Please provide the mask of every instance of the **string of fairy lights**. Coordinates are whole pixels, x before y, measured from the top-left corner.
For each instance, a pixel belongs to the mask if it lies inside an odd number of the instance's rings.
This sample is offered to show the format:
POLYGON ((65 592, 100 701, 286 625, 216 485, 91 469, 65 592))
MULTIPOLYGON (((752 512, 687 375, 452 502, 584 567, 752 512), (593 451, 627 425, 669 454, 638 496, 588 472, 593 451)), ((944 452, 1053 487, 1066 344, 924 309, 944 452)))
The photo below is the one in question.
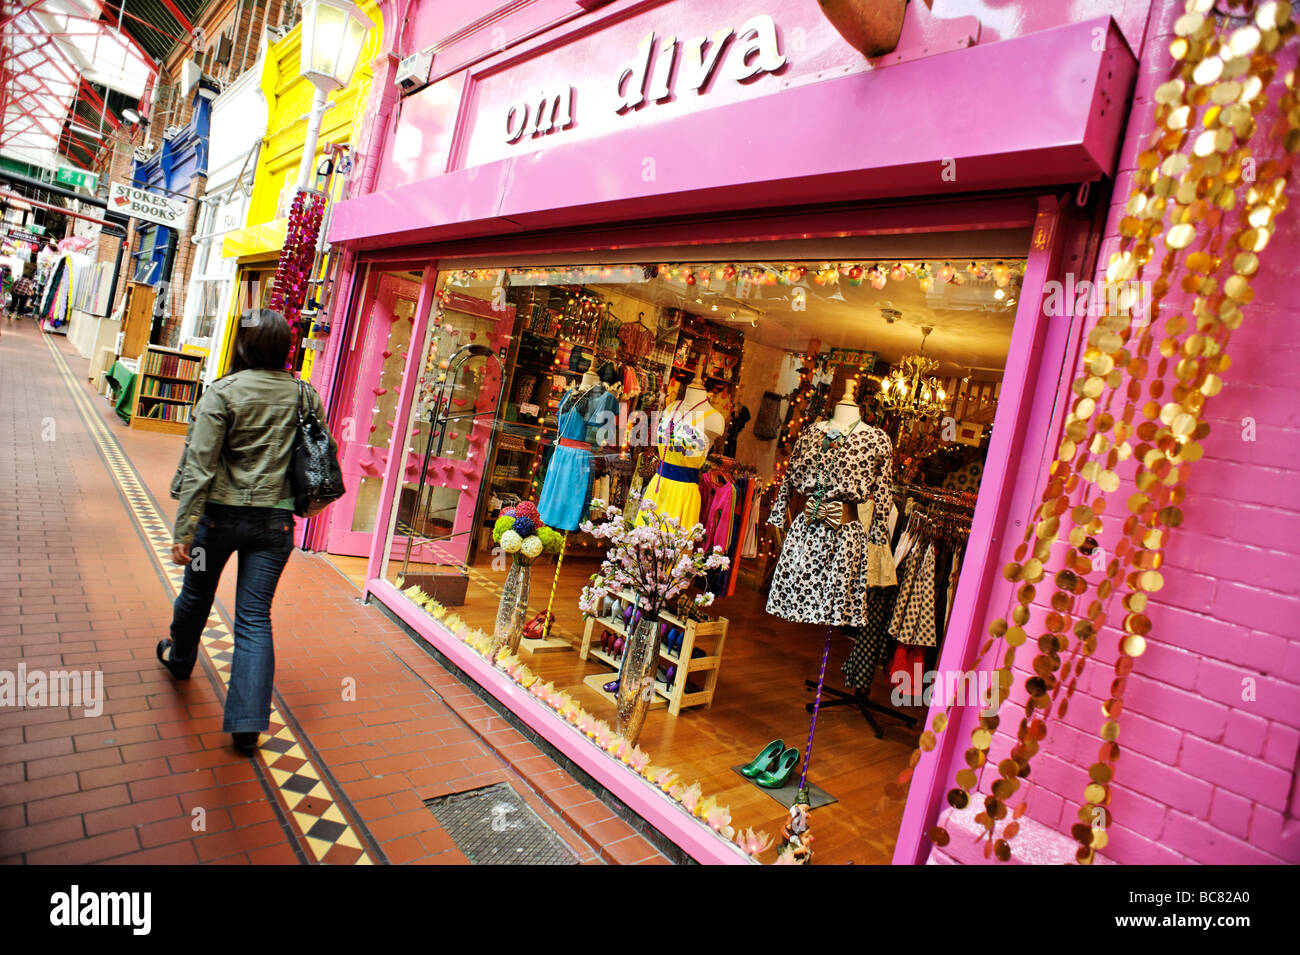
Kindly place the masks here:
POLYGON ((937 283, 963 285, 973 281, 991 280, 999 288, 1007 288, 1024 274, 1024 260, 933 261, 861 261, 781 264, 692 264, 672 263, 625 265, 601 265, 555 268, 546 267, 461 269, 447 273, 447 283, 460 286, 495 284, 553 286, 643 282, 658 279, 689 287, 712 286, 721 283, 750 283, 756 286, 837 285, 842 281, 853 288, 867 284, 880 291, 891 281, 916 280, 922 292, 930 292, 937 283))

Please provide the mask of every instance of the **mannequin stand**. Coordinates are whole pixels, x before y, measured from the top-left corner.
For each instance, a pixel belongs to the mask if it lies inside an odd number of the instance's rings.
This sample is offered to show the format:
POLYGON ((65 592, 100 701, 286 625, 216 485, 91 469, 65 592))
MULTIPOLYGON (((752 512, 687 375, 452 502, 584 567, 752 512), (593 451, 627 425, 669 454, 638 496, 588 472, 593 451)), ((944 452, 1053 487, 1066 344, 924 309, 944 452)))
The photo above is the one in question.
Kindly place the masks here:
MULTIPOLYGON (((917 719, 889 707, 878 704, 871 700, 867 691, 858 688, 851 693, 823 686, 820 694, 828 698, 820 700, 820 708, 827 708, 839 706, 856 705, 872 729, 876 738, 883 738, 883 730, 871 714, 871 710, 902 722, 910 729, 916 725, 917 719)), ((805 686, 812 691, 819 687, 817 681, 805 680, 805 686)), ((817 708, 813 702, 806 705, 806 712, 812 713, 817 708)))
POLYGON ((551 589, 543 619, 543 628, 541 637, 537 639, 521 639, 521 647, 532 653, 554 650, 571 649, 571 645, 567 640, 550 637, 551 621, 551 612, 558 587, 560 570, 567 545, 567 530, 563 534, 562 544, 557 557, 556 567, 551 589))

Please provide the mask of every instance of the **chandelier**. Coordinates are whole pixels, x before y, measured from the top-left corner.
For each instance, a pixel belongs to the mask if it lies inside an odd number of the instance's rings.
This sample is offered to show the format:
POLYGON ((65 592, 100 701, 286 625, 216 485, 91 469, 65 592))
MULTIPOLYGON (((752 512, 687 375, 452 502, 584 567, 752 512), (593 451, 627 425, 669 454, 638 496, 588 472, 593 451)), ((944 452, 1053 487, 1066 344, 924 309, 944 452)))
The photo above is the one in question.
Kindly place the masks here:
POLYGON ((925 340, 933 330, 929 325, 923 328, 920 354, 906 356, 881 381, 877 399, 883 410, 898 415, 901 419, 919 422, 934 420, 944 415, 947 394, 936 378, 929 375, 939 367, 939 361, 923 356, 925 340))

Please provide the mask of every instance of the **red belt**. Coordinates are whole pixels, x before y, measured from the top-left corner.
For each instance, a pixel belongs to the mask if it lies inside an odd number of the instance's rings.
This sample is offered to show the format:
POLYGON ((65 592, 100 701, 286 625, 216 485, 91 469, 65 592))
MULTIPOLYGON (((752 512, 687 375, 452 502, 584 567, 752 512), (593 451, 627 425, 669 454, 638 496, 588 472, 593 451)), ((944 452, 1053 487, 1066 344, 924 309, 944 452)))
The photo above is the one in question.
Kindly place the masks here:
POLYGON ((590 450, 592 446, 588 443, 562 437, 558 441, 559 446, 578 449, 590 450))

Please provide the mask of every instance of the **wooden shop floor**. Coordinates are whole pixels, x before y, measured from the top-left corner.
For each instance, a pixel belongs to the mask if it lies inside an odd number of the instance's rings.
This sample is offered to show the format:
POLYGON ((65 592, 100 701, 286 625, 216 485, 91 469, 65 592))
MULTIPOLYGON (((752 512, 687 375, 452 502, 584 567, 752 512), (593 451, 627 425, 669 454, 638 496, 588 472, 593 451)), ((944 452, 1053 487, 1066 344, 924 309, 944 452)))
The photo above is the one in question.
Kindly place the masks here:
MULTIPOLYGON (((787 814, 785 807, 730 768, 749 762, 770 740, 780 738, 803 753, 810 721, 804 705, 813 699, 803 680, 817 678, 825 636, 825 628, 786 622, 764 612, 765 599, 742 583, 733 596, 717 600, 711 612, 730 621, 712 708, 685 708, 674 718, 662 707, 651 710, 638 743, 654 764, 672 768, 687 784, 698 779, 704 792, 731 809, 733 827, 768 831, 777 840, 787 814)), ((839 801, 811 813, 816 864, 889 864, 902 814, 902 803, 883 800, 884 786, 904 770, 919 735, 923 709, 905 710, 919 721, 914 730, 886 716, 876 715, 885 737, 878 740, 855 706, 823 709, 819 718, 809 779, 839 801)), ((579 592, 597 566, 593 557, 567 556, 563 563, 553 607, 557 619, 552 634, 569 640, 573 647, 524 655, 531 670, 568 692, 593 715, 615 725, 614 705, 581 681, 591 673, 614 673, 598 659, 579 660, 584 619, 576 604, 579 592)), ((503 571, 491 569, 490 558, 473 566, 465 605, 454 609, 468 623, 486 631, 493 629, 503 571)), ((533 572, 529 617, 545 608, 554 575, 553 565, 538 563, 533 572)), ((832 638, 826 686, 844 688, 840 668, 852 643, 838 631, 832 638)), ((890 686, 881 672, 871 693, 874 701, 887 704, 890 686)), ((776 854, 772 849, 762 859, 770 863, 776 854)))

